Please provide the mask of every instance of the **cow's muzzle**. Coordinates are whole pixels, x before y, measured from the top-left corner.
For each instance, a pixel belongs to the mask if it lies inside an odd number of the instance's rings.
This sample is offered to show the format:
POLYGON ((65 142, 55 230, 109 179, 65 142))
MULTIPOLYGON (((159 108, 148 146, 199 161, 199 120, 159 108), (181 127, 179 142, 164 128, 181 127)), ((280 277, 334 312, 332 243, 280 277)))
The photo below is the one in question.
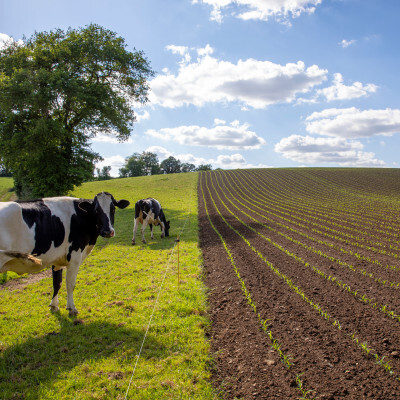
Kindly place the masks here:
POLYGON ((115 236, 115 231, 113 230, 109 231, 106 231, 100 232, 100 235, 105 238, 110 238, 115 236))

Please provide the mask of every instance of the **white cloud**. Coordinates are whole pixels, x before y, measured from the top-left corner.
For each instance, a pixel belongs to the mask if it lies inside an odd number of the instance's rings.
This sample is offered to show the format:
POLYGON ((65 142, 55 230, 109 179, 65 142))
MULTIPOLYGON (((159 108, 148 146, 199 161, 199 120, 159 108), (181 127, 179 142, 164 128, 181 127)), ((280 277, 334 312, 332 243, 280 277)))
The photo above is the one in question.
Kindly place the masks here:
POLYGON ((311 114, 306 120, 306 130, 310 133, 327 136, 349 138, 364 138, 378 135, 391 136, 400 132, 400 109, 387 109, 375 110, 371 109, 362 111, 353 107, 352 108, 340 109, 332 108, 311 114))
POLYGON ((182 145, 212 147, 218 149, 226 149, 230 150, 243 149, 257 149, 266 144, 265 140, 252 131, 248 130, 249 126, 246 124, 240 125, 238 121, 234 121, 229 125, 217 125, 211 128, 196 126, 198 125, 186 126, 181 126, 174 128, 163 128, 159 130, 147 130, 146 134, 159 139, 166 140, 172 140, 182 145))
POLYGON ((129 144, 133 143, 133 140, 130 138, 123 142, 119 141, 116 136, 99 132, 90 140, 93 142, 101 142, 105 143, 118 144, 122 143, 129 144))
POLYGON ((188 51, 188 47, 186 46, 168 45, 167 44, 166 49, 171 51, 174 54, 178 54, 182 56, 188 51))
POLYGON ((220 120, 222 119, 215 118, 214 120, 214 124, 217 125, 225 125, 226 123, 226 121, 224 120, 220 120))
POLYGON ((161 161, 171 156, 173 156, 173 153, 172 153, 163 147, 161 146, 150 146, 144 151, 153 153, 157 155, 160 161, 161 161))
MULTIPOLYGON (((15 40, 11 37, 8 35, 4 33, 0 33, 0 51, 4 46, 9 43, 15 42, 15 40)), ((25 43, 21 40, 19 40, 18 39, 17 44, 21 46, 25 43)))
POLYGON ((328 101, 339 100, 347 100, 361 97, 366 96, 371 93, 375 93, 379 87, 371 83, 364 85, 360 82, 354 82, 351 86, 347 86, 343 84, 343 76, 339 73, 334 74, 333 85, 331 86, 317 91, 317 95, 323 95, 328 101))
POLYGON ((144 114, 138 114, 136 111, 136 122, 138 123, 144 120, 148 120, 150 117, 150 115, 148 111, 146 110, 142 113, 144 114))
POLYGON ((258 168, 271 168, 271 166, 265 164, 261 164, 255 165, 247 162, 245 158, 241 154, 237 153, 238 154, 226 155, 219 155, 216 159, 212 159, 206 164, 212 164, 214 168, 232 169, 241 168, 239 169, 258 168))
POLYGON ((183 58, 181 61, 181 63, 189 63, 191 60, 191 56, 190 56, 188 47, 184 46, 183 46, 170 45, 166 46, 166 49, 170 51, 174 54, 178 54, 182 56, 183 58))
POLYGON ((361 151, 364 145, 358 141, 350 141, 343 138, 316 138, 309 136, 292 135, 288 137, 281 139, 281 141, 275 145, 275 151, 282 154, 285 158, 304 164, 312 164, 329 163, 338 164, 341 166, 366 167, 381 167, 385 166, 385 162, 375 158, 375 153, 361 151))
POLYGON ((117 156, 106 157, 101 161, 96 164, 96 168, 102 169, 105 166, 111 166, 110 176, 117 177, 119 176, 119 169, 124 166, 125 162, 125 158, 119 155, 115 155, 117 156))
POLYGON ((230 11, 238 8, 239 12, 232 14, 244 20, 261 20, 266 21, 271 18, 275 18, 279 21, 288 24, 290 17, 295 18, 299 16, 303 13, 313 13, 317 5, 321 4, 322 0, 193 0, 192 3, 204 3, 212 6, 211 19, 221 23, 223 18, 222 11, 228 7, 230 11))
POLYGON ((349 40, 343 39, 339 44, 341 47, 346 48, 356 43, 356 40, 349 40))
POLYGON ((200 57, 210 55, 214 52, 214 50, 208 43, 205 48, 201 48, 197 50, 197 53, 200 57))
POLYGON ((315 85, 319 85, 326 79, 327 71, 322 69, 315 65, 308 67, 301 61, 284 65, 277 64, 267 61, 259 61, 254 59, 240 60, 235 64, 230 62, 219 60, 209 55, 209 51, 205 51, 205 55, 192 63, 180 63, 179 71, 177 75, 168 72, 157 76, 150 82, 151 89, 150 100, 152 104, 173 108, 191 104, 198 106, 202 106, 208 103, 238 102, 245 106, 262 109, 272 104, 286 102, 293 102, 298 95, 309 92, 315 85))

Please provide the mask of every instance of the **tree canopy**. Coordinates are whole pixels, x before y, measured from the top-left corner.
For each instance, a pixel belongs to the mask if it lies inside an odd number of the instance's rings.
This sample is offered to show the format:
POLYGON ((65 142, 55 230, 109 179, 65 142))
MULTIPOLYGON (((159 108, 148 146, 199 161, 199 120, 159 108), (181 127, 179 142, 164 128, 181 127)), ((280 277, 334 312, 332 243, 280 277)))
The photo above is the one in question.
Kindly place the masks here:
POLYGON ((160 174, 164 174, 199 171, 204 170, 212 170, 212 165, 201 165, 196 168, 195 164, 187 163, 181 163, 181 161, 172 156, 171 156, 159 163, 157 155, 155 153, 147 152, 143 152, 140 154, 135 152, 132 156, 125 158, 125 164, 119 171, 120 177, 129 177, 153 175, 160 174))
POLYGON ((147 80, 153 73, 142 51, 128 51, 124 40, 113 32, 95 24, 83 28, 36 33, 22 45, 12 41, 0 50, 0 159, 5 168, 13 174, 17 193, 25 197, 37 197, 62 195, 93 176, 94 163, 102 158, 90 149, 89 141, 99 132, 116 136, 121 142, 129 138, 132 127, 136 119, 133 107, 135 103, 147 103, 149 87, 147 80))

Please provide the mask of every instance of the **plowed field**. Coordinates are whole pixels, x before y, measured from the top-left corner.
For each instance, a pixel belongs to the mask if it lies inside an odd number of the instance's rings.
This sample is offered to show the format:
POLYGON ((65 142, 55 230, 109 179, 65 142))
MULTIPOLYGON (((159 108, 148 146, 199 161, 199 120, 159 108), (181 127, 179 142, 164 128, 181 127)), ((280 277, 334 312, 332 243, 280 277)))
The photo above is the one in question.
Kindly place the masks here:
POLYGON ((387 400, 400 399, 400 170, 388 169, 264 169, 202 172, 199 182, 200 241, 204 257, 206 282, 210 290, 210 303, 212 323, 211 342, 215 358, 214 381, 227 399, 362 399, 387 400))

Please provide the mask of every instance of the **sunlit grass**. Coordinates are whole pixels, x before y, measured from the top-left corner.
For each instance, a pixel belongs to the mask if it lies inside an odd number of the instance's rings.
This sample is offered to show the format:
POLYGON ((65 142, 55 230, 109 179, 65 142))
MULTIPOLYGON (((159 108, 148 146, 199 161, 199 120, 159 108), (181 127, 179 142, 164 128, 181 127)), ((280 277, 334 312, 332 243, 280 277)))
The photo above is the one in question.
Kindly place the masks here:
POLYGON ((66 309, 65 282, 60 292, 60 314, 52 314, 49 310, 52 286, 51 279, 47 278, 16 291, 2 290, 0 301, 0 399, 122 399, 151 399, 212 399, 216 397, 209 381, 209 348, 205 333, 208 327, 206 292, 202 280, 202 262, 198 242, 197 199, 197 173, 121 179, 84 184, 71 195, 78 197, 91 198, 100 191, 109 191, 118 200, 123 198, 132 201, 126 210, 117 210, 115 224, 116 238, 99 240, 94 250, 81 267, 74 295, 79 314, 76 319, 70 318, 66 309), (171 223, 170 238, 160 239, 160 228, 156 226, 154 240, 150 240, 150 230, 146 231, 147 244, 131 245, 134 211, 134 202, 148 196, 155 197, 161 202, 167 218, 171 223), (176 236, 180 235, 179 251, 181 280, 178 288, 177 271, 177 246, 174 250, 176 236), (139 360, 138 355, 143 344, 139 360))

